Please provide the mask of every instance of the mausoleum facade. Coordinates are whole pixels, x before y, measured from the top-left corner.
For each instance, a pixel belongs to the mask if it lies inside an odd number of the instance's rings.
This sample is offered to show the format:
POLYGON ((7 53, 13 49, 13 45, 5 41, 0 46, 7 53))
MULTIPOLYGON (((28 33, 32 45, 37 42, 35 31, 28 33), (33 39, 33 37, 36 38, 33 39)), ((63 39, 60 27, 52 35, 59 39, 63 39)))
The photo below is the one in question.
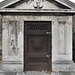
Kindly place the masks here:
POLYGON ((75 13, 75 9, 74 11, 75 6, 74 3, 71 2, 67 0, 53 0, 27 0, 6 0, 3 2, 1 2, 0 7, 0 14, 2 25, 2 55, 1 70, 1 74, 4 75, 11 75, 9 74, 16 75, 54 75, 75 75, 75 65, 72 59, 72 24, 73 16, 75 13))

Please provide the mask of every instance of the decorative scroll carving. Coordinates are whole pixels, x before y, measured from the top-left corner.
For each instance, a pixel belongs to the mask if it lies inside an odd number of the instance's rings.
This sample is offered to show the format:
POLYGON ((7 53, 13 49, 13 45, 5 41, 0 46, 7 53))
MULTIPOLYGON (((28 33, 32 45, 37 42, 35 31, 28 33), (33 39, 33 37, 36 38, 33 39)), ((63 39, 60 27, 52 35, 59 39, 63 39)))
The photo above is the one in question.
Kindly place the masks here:
POLYGON ((63 24, 63 25, 67 22, 65 21, 59 21, 58 20, 59 24, 63 24))
POLYGON ((17 53, 17 21, 9 21, 9 55, 16 55, 17 53))
POLYGON ((28 30, 47 30, 48 29, 48 25, 28 25, 28 30))
POLYGON ((33 4, 34 8, 35 8, 39 9, 43 7, 43 0, 34 0, 34 6, 33 4))
POLYGON ((66 26, 65 23, 67 22, 65 21, 58 21, 59 25, 59 29, 58 27, 59 33, 59 54, 64 54, 62 55, 66 54, 66 38, 65 33, 66 35, 66 28, 65 30, 66 26))
POLYGON ((66 23, 67 20, 68 22, 69 17, 67 16, 63 16, 65 17, 61 16, 57 18, 58 22, 62 24, 62 23, 66 23))

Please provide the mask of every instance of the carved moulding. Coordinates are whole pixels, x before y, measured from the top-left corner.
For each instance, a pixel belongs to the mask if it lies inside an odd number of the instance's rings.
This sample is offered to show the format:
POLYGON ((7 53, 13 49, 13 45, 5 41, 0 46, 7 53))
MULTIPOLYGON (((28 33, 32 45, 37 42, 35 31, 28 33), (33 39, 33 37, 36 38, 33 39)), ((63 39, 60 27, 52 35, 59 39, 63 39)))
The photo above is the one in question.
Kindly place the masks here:
POLYGON ((11 55, 17 55, 17 21, 9 21, 9 30, 8 28, 9 32, 9 50, 8 54, 11 55))

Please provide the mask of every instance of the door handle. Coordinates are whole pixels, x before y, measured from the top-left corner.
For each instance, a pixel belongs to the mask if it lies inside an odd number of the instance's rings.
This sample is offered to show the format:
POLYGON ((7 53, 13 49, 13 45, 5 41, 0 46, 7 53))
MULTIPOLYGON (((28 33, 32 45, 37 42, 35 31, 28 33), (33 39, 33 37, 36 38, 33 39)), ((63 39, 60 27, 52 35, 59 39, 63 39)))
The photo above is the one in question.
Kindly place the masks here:
POLYGON ((50 32, 46 32, 47 35, 50 35, 52 33, 50 32))
POLYGON ((47 58, 50 58, 50 55, 46 55, 47 58))

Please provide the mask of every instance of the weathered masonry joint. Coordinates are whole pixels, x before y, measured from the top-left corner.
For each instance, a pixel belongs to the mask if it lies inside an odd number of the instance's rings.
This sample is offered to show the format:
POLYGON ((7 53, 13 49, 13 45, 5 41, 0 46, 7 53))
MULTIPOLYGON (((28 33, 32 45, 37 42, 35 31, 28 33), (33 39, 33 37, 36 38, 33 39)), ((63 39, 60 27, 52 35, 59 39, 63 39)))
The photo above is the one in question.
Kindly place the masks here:
POLYGON ((75 75, 75 64, 72 59, 72 23, 73 15, 75 14, 74 5, 72 7, 68 1, 67 2, 63 1, 62 2, 57 0, 54 1, 42 0, 21 0, 10 1, 6 0, 0 4, 0 19, 2 27, 2 59, 1 63, 0 74, 5 75, 68 75, 75 75), (65 5, 62 3, 66 3, 65 5), (6 3, 5 4, 5 5, 2 4, 6 3), (10 3, 11 2, 11 5, 10 3))

